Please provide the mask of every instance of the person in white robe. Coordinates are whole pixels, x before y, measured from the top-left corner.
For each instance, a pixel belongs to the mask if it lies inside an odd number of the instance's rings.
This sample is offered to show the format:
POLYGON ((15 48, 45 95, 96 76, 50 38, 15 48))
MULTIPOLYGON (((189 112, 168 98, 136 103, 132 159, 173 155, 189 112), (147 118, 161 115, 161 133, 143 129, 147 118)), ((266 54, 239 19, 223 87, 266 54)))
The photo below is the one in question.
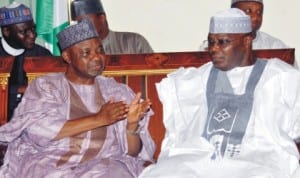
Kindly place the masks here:
POLYGON ((170 74, 156 85, 160 101, 163 105, 163 122, 166 129, 166 133, 162 143, 161 152, 156 163, 149 166, 141 174, 139 178, 220 178, 228 177, 233 178, 299 178, 299 155, 294 140, 300 137, 300 73, 292 66, 276 58, 267 60, 254 58, 252 54, 251 18, 238 8, 232 8, 219 12, 211 18, 208 39, 208 51, 212 60, 206 64, 200 67, 181 68, 170 74))
POLYGON ((100 39, 101 37, 103 47, 106 54, 134 54, 153 53, 153 49, 145 37, 138 33, 134 32, 114 31, 109 28, 108 22, 106 17, 106 13, 100 0, 73 0, 71 3, 71 16, 72 20, 79 20, 83 18, 88 18, 92 21, 96 28, 98 32, 100 39))
POLYGON ((253 49, 274 49, 289 48, 289 46, 287 45, 281 40, 272 36, 271 35, 261 31, 260 30, 262 24, 263 18, 264 5, 263 0, 232 0, 231 5, 232 8, 238 8, 242 10, 248 15, 251 17, 252 28, 253 42, 253 49))
POLYGON ((113 78, 108 78, 100 75, 105 67, 105 56, 97 32, 92 23, 86 18, 74 25, 70 26, 57 35, 64 59, 68 64, 66 73, 49 74, 36 79, 29 85, 20 104, 17 108, 11 121, 0 127, 0 143, 8 144, 3 165, 0 169, 0 177, 9 178, 92 178, 136 178, 143 169, 145 161, 153 161, 155 145, 147 129, 152 110, 148 110, 151 104, 149 99, 141 100, 141 93, 135 94, 127 85, 116 82, 113 78))
MULTIPOLYGON (((263 15, 264 7, 263 0, 232 0, 231 3, 231 7, 234 8, 238 8, 242 10, 248 15, 251 17, 252 28, 253 42, 253 49, 278 49, 291 48, 287 45, 281 40, 265 32, 260 31, 263 19, 263 15)), ((201 51, 206 50, 207 50, 207 41, 205 41, 205 42, 201 44, 200 49, 201 51)))

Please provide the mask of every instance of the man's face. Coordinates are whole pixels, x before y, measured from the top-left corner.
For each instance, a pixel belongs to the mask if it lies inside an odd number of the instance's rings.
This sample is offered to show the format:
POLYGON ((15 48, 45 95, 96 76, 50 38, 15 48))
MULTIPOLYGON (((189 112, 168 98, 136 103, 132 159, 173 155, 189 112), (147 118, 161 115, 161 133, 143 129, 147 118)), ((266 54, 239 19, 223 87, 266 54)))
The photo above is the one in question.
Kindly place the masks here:
POLYGON ((263 5, 261 3, 257 2, 250 1, 248 2, 239 2, 235 4, 234 3, 234 7, 238 8, 242 10, 248 15, 251 17, 252 29, 253 32, 255 32, 259 30, 262 24, 263 16, 263 5))
POLYGON ((98 38, 91 38, 93 39, 86 40, 78 43, 70 47, 70 48, 63 52, 63 57, 67 51, 68 55, 67 61, 65 57, 65 60, 69 63, 69 67, 67 72, 67 76, 72 78, 71 82, 72 81, 80 81, 81 84, 92 82, 97 75, 101 74, 105 66, 105 57, 103 48, 98 38))
POLYGON ((81 20, 83 18, 89 18, 94 25, 100 37, 100 39, 104 39, 107 35, 109 31, 108 25, 105 14, 100 14, 100 13, 98 14, 88 14, 80 16, 77 17, 76 20, 81 20))
POLYGON ((22 48, 23 49, 30 49, 34 46, 36 38, 36 26, 34 22, 32 21, 27 21, 29 22, 20 23, 11 25, 4 28, 7 28, 8 32, 5 38, 10 45, 15 48, 18 49, 22 48))
POLYGON ((250 51, 251 49, 251 45, 252 41, 248 39, 249 40, 245 40, 250 36, 247 37, 246 34, 209 34, 208 37, 208 51, 212 61, 215 67, 220 69, 221 70, 226 71, 238 66, 243 66, 247 64, 249 59, 245 57, 247 53, 245 53, 250 51))

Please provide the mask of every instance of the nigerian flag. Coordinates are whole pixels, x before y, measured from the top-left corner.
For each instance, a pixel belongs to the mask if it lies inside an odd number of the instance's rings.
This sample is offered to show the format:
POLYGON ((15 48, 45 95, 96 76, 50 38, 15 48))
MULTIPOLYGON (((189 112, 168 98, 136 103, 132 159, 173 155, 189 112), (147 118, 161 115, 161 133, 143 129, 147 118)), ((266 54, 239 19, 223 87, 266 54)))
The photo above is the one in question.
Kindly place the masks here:
POLYGON ((57 42, 56 34, 66 27, 69 23, 68 16, 68 0, 37 0, 36 5, 36 15, 37 33, 38 37, 42 39, 46 42, 45 47, 50 50, 53 54, 57 56, 60 55, 60 51, 57 42))

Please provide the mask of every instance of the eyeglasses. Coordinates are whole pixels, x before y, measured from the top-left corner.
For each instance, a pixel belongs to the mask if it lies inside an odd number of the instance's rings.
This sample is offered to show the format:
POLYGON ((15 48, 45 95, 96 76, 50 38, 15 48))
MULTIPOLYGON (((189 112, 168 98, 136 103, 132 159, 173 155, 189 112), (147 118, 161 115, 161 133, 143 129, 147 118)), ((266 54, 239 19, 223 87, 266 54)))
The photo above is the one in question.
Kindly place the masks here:
POLYGON ((241 38, 236 38, 238 39, 221 39, 211 40, 213 39, 208 40, 204 40, 203 43, 206 44, 202 46, 204 46, 211 47, 215 45, 217 45, 222 48, 226 47, 227 46, 233 42, 240 39, 241 38))
POLYGON ((231 43, 235 41, 240 40, 247 35, 243 35, 243 36, 238 38, 232 39, 225 39, 227 38, 221 39, 212 39, 206 40, 202 43, 206 43, 206 46, 211 47, 215 45, 217 45, 222 48, 226 47, 231 44, 231 43))

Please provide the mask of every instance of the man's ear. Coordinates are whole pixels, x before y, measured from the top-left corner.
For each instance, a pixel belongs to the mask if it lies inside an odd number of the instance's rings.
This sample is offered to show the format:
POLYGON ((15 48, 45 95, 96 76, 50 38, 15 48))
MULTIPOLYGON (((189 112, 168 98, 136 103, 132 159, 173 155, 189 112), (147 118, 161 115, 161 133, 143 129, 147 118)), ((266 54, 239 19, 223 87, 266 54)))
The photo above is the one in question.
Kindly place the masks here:
POLYGON ((101 13, 100 18, 102 21, 106 21, 107 19, 106 20, 106 15, 105 14, 102 14, 101 13))
POLYGON ((8 38, 10 34, 10 31, 8 27, 3 27, 2 29, 2 33, 3 37, 8 38))
POLYGON ((69 52, 67 48, 66 50, 65 50, 62 52, 62 56, 65 62, 69 64, 71 63, 70 53, 69 52))

